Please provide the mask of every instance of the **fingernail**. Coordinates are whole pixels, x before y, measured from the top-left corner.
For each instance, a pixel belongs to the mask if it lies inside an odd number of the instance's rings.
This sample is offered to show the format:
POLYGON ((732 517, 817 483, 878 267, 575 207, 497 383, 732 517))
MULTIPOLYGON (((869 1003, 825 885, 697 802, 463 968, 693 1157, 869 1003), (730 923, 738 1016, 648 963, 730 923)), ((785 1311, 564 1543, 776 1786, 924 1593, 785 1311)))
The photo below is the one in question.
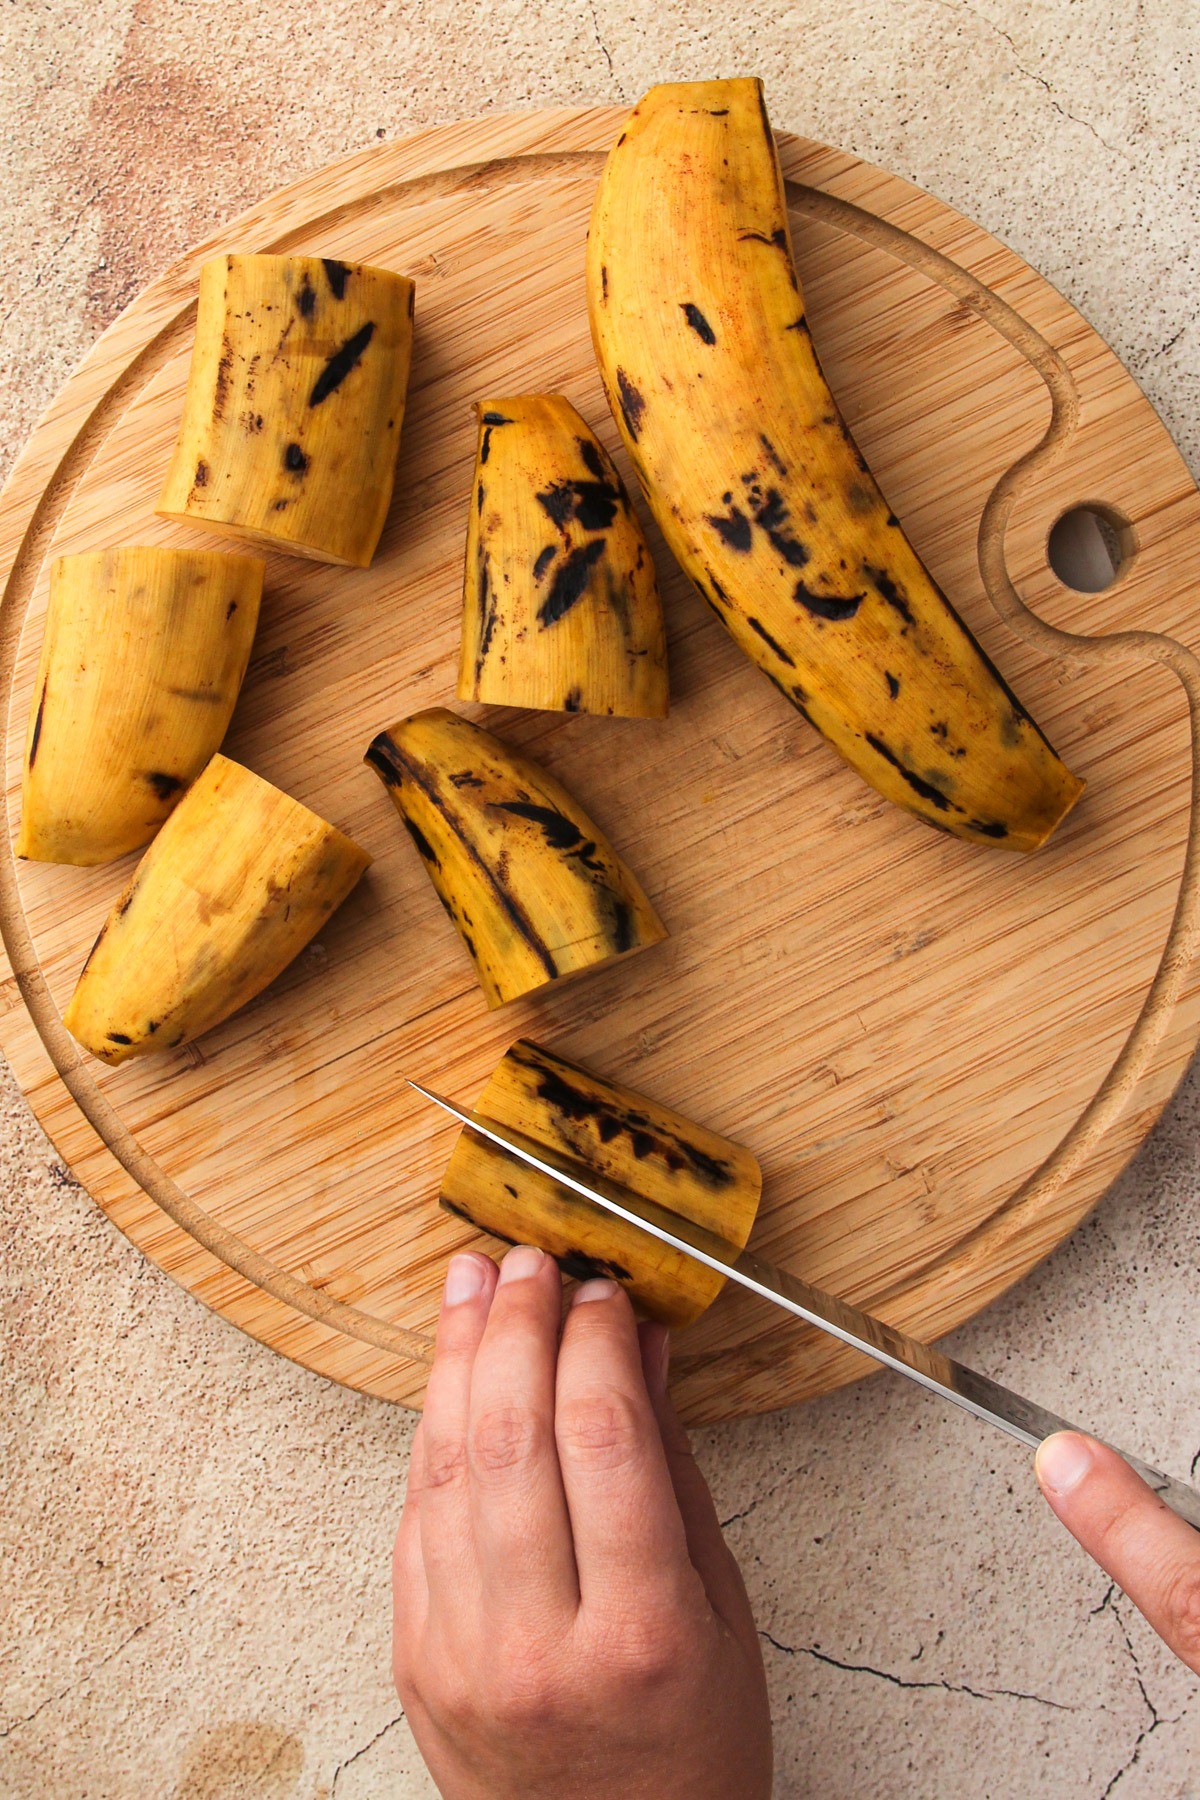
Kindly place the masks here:
POLYGON ((1059 1432, 1043 1441, 1036 1452, 1035 1469, 1040 1486, 1057 1496, 1066 1496, 1079 1485, 1092 1468, 1094 1461, 1092 1449, 1087 1440, 1078 1434, 1069 1432, 1059 1432))
POLYGON ((545 1252, 535 1247, 521 1244, 509 1251, 501 1265, 499 1281, 501 1285, 530 1278, 538 1273, 546 1261, 545 1252))
POLYGON ((473 1252, 452 1256, 448 1267, 444 1292, 444 1303, 448 1306, 454 1306, 476 1298, 482 1293, 485 1282, 485 1271, 482 1258, 473 1252))
POLYGON ((572 1301, 573 1305, 611 1299, 618 1291, 618 1283, 606 1278, 588 1280, 581 1284, 575 1292, 572 1301))

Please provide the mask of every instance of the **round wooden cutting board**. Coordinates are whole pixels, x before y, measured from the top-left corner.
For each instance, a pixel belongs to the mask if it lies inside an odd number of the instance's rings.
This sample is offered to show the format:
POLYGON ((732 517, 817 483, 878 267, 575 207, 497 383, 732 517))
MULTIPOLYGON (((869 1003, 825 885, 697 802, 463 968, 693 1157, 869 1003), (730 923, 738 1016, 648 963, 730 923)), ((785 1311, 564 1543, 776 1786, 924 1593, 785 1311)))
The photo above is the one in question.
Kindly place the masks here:
MULTIPOLYGON (((53 554, 122 543, 209 544, 153 512, 180 417, 201 261, 218 249, 306 251, 385 265, 417 278, 417 339, 395 504, 373 568, 354 572, 271 555, 258 642, 225 749, 357 837, 377 861, 320 939, 256 1002, 193 1048, 107 1070, 79 1053, 59 1019, 85 955, 134 859, 93 871, 0 861, 0 912, 9 961, 0 990, 0 1044, 57 1148, 119 1228, 205 1303, 280 1352, 353 1387, 419 1405, 445 1258, 473 1235, 434 1203, 455 1130, 403 1085, 407 1073, 471 1103, 509 1042, 528 1034, 751 1145, 766 1173, 756 1248, 915 1333, 936 1338, 990 1301, 1069 1233, 1138 1144, 1189 1061, 1200 1029, 1198 864, 1191 812, 1200 649, 1200 497, 1150 405, 1085 321, 1015 255, 936 200, 840 151, 781 135, 797 258, 816 342, 860 445, 923 557, 1088 791, 1050 846, 1030 859, 958 843, 893 810, 855 776, 738 653, 652 536, 669 616, 673 709, 666 723, 493 711, 488 724, 541 759, 580 798, 640 876, 671 930, 666 944, 582 981, 493 1014, 363 751, 376 731, 418 707, 453 702, 462 561, 475 432, 471 401, 490 393, 553 389, 568 395, 622 461, 590 350, 584 294, 584 238, 596 179, 624 113, 596 109, 506 117, 431 132, 354 157, 270 199, 178 264, 117 319, 48 411, 0 501, 0 678, 6 703, 9 839, 16 825, 25 730, 53 554), (1105 592, 1072 591, 1050 571, 1046 537, 1061 513, 1083 502, 1116 519, 1123 567, 1105 592)), ((676 1345, 675 1390, 692 1420, 727 1417, 803 1399, 861 1374, 864 1364, 729 1291, 676 1345)))

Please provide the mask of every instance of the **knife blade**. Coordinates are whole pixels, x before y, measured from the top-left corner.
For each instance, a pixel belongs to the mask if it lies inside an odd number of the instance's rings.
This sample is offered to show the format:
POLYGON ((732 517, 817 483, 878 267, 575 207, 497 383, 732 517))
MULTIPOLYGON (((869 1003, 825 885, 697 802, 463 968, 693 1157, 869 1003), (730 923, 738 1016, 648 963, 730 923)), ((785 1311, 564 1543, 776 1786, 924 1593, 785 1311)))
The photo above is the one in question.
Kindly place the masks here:
MULTIPOLYGON (((573 1165, 515 1129, 466 1110, 420 1083, 409 1080, 407 1085, 468 1128, 601 1209, 701 1263, 763 1299, 939 1395, 1033 1449, 1054 1432, 1081 1429, 1047 1409, 745 1249, 740 1250, 697 1224, 573 1165)), ((1189 1524, 1200 1531, 1200 1492, 1121 1450, 1116 1450, 1161 1499, 1189 1524)))

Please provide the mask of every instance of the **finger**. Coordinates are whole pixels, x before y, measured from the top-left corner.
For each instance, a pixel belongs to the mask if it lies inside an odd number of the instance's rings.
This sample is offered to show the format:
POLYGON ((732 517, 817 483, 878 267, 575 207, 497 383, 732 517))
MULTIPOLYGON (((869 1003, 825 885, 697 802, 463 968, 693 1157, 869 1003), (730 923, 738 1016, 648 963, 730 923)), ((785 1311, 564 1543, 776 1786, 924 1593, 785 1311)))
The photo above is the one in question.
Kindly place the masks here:
POLYGON ((1168 1508, 1113 1450, 1081 1434, 1063 1431, 1045 1440, 1038 1449, 1035 1465, 1040 1487, 1053 1510, 1086 1550, 1119 1585, 1173 1651, 1195 1672, 1200 1674, 1200 1534, 1168 1508))
POLYGON ((725 1540, 708 1485, 694 1457, 690 1441, 679 1420, 667 1384, 670 1341, 666 1326, 650 1322, 639 1327, 644 1377, 662 1439, 666 1461, 684 1527, 689 1556, 704 1585, 712 1608, 757 1659, 761 1653, 755 1622, 739 1566, 725 1540))
POLYGON ((662 1441, 643 1375, 636 1327, 628 1296, 612 1281, 588 1281, 577 1290, 564 1325, 557 1372, 556 1437, 574 1543, 582 1609, 598 1618, 623 1607, 628 1614, 630 1594, 636 1597, 638 1611, 648 1615, 687 1596, 703 1600, 702 1588, 689 1560, 683 1523, 668 1471, 662 1441))
POLYGON ((421 1547, 431 1610, 460 1610, 478 1601, 479 1579, 470 1512, 467 1439, 471 1374, 497 1281, 496 1265, 479 1253, 453 1256, 448 1269, 437 1331, 435 1357, 427 1388, 422 1425, 421 1487, 418 1508, 421 1547))
POLYGON ((561 1280, 555 1261, 539 1249, 520 1245, 505 1257, 472 1374, 469 1439, 473 1530, 486 1608, 492 1617, 521 1630, 560 1614, 572 1619, 579 1601, 572 1539, 555 1438, 555 1387, 562 1294, 561 1280))
POLYGON ((428 1591, 421 1546, 419 1513, 422 1476, 422 1423, 418 1423, 413 1437, 405 1501, 395 1541, 392 1562, 393 1618, 393 1670, 398 1687, 411 1664, 413 1650, 422 1635, 428 1614, 428 1591))

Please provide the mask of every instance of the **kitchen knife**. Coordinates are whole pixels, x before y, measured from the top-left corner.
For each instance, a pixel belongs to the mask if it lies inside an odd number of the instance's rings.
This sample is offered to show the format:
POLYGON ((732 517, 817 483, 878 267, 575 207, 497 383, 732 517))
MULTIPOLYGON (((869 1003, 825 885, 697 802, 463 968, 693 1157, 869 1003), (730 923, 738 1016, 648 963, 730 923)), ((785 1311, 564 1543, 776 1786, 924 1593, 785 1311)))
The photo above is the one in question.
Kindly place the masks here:
MULTIPOLYGON (((410 1081, 408 1085, 470 1129, 598 1207, 721 1274, 733 1282, 1008 1433, 1032 1449, 1056 1431, 1080 1429, 1046 1409, 748 1251, 740 1250, 685 1218, 573 1166, 518 1131, 461 1108, 423 1085, 410 1081)), ((1200 1530, 1200 1492, 1133 1457, 1117 1451, 1162 1500, 1192 1526, 1200 1530)))

